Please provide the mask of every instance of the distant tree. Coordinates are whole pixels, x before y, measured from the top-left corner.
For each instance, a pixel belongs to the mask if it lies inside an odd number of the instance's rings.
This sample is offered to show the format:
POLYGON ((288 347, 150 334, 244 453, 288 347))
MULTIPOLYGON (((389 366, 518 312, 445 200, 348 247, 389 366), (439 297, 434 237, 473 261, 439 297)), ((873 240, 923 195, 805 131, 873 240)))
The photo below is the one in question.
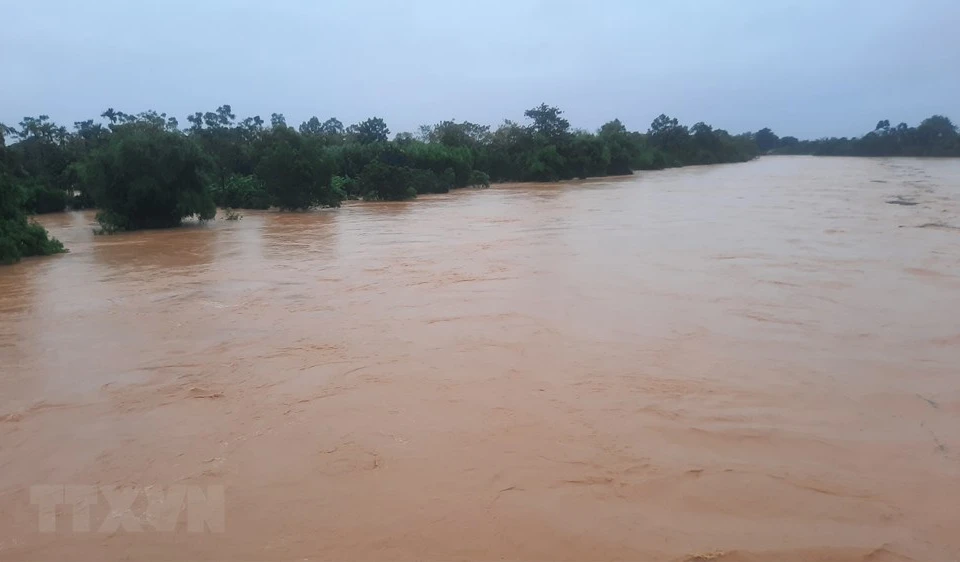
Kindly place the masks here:
POLYGON ((285 118, 283 114, 275 113, 271 113, 271 127, 275 129, 278 128, 287 127, 285 118))
POLYGON ((116 112, 113 108, 109 108, 102 113, 101 112, 101 117, 108 119, 112 124, 116 124, 120 118, 124 114, 116 112))
POLYGON ((523 115, 533 121, 532 129, 535 133, 551 139, 556 139, 569 133, 570 126, 568 121, 560 116, 564 113, 559 109, 543 103, 536 107, 525 111, 523 115))
POLYGON ((488 142, 490 138, 490 127, 465 121, 461 123, 454 121, 444 121, 432 126, 426 125, 420 126, 419 137, 425 142, 443 144, 452 147, 467 147, 476 148, 488 142))
POLYGON ((625 135, 627 132, 626 128, 619 119, 615 119, 602 125, 597 134, 602 137, 610 137, 620 135, 625 135))
POLYGON ((227 104, 219 106, 214 112, 207 112, 204 114, 203 121, 207 128, 212 129, 225 129, 230 128, 235 120, 235 116, 230 105, 227 104))
POLYGON ((671 118, 664 114, 660 114, 651 124, 648 132, 651 136, 658 135, 662 135, 671 132, 680 126, 677 118, 671 118))
POLYGON ((8 126, 0 122, 0 148, 4 147, 6 144, 5 138, 9 136, 15 136, 16 132, 14 128, 8 126))
POLYGON ((374 117, 357 124, 351 125, 346 132, 361 144, 367 144, 387 142, 390 132, 384 121, 378 117, 374 117))
POLYGON ((928 147, 938 144, 949 143, 957 136, 957 131, 956 127, 949 118, 941 115, 934 115, 922 121, 920 125, 916 129, 918 137, 921 143, 928 147))
POLYGON ((302 123, 299 127, 299 132, 303 135, 321 136, 322 132, 322 126, 318 118, 314 116, 307 121, 302 123))
POLYGON ((768 128, 764 128, 754 133, 754 139, 758 147, 762 152, 766 152, 775 148, 778 147, 779 137, 768 128))
POLYGON ((344 127, 341 121, 336 118, 328 118, 321 126, 321 132, 326 135, 332 135, 343 136, 344 132, 344 127))
POLYGON ((301 134, 321 138, 329 144, 334 144, 338 143, 342 140, 344 133, 344 129, 342 124, 337 118, 331 118, 321 123, 317 117, 311 117, 308 121, 301 124, 299 130, 301 134))
POLYGON ((956 127, 947 116, 935 115, 924 120, 915 128, 903 122, 891 128, 890 120, 879 120, 873 130, 860 137, 822 138, 817 140, 788 142, 782 138, 777 152, 788 154, 808 154, 828 156, 960 156, 960 138, 956 127))
POLYGON ((259 115, 252 117, 247 117, 240 123, 239 128, 254 136, 260 133, 263 129, 264 122, 259 115))
POLYGON ((689 130, 684 126, 680 125, 678 119, 669 117, 661 113, 651 124, 648 133, 651 144, 665 154, 673 155, 673 165, 682 164, 685 158, 689 156, 690 149, 688 145, 689 137, 689 130))

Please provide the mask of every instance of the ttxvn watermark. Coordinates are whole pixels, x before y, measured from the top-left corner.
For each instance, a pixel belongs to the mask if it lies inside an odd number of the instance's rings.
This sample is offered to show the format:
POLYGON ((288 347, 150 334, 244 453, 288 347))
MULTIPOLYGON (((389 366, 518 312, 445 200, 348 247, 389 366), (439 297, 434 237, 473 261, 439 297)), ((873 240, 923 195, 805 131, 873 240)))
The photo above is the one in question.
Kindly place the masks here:
POLYGON ((225 489, 223 485, 199 486, 191 485, 151 486, 143 487, 79 485, 35 485, 30 488, 30 503, 38 507, 39 532, 71 531, 77 533, 95 532, 110 533, 119 531, 132 532, 167 532, 216 533, 225 531, 225 489))

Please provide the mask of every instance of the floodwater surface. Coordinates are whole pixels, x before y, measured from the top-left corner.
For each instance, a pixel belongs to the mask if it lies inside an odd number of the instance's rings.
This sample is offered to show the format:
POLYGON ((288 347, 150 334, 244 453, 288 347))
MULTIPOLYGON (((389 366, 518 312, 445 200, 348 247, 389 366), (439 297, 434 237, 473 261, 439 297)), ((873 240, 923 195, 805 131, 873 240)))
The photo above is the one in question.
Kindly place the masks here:
POLYGON ((960 548, 960 160, 767 157, 745 164, 689 168, 585 182, 496 186, 399 203, 349 203, 338 209, 304 213, 245 212, 243 219, 164 230, 94 237, 92 212, 39 217, 72 252, 0 268, 0 560, 495 560, 956 561, 960 548), (223 524, 191 531, 187 509, 166 531, 144 506, 150 492, 177 486, 222 491, 223 524), (105 495, 80 516, 68 497, 56 509, 56 530, 44 532, 37 493, 55 484, 130 490, 136 502, 111 502, 105 495))

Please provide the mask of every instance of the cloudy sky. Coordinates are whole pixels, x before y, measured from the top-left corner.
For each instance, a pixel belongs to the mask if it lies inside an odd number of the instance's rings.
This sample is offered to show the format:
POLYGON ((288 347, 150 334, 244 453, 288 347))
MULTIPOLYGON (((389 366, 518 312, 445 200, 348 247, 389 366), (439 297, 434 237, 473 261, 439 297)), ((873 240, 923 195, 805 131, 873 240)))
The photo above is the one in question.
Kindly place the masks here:
POLYGON ((336 116, 347 124, 372 116, 383 116, 394 133, 450 118, 490 124, 522 119, 523 110, 543 102, 561 107, 574 127, 593 129, 616 116, 633 130, 645 130, 656 115, 666 113, 688 124, 702 120, 735 133, 769 126, 782 135, 809 137, 862 134, 883 118, 911 123, 938 112, 960 121, 960 0, 700 0, 484 1, 182 0, 146 1, 118 0, 0 0, 0 122, 15 124, 25 115, 47 114, 62 124, 96 116, 109 106, 132 113, 151 108, 185 119, 186 114, 230 103, 238 117, 281 112, 294 125, 312 116, 336 116))

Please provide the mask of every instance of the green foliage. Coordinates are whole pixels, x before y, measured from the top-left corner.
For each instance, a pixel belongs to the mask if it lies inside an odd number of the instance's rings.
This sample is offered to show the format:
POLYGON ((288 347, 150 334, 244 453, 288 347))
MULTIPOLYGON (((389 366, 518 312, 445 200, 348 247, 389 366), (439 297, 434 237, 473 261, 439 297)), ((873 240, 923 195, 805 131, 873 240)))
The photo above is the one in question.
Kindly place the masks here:
POLYGON ((352 178, 348 176, 342 176, 336 175, 331 178, 331 188, 343 194, 343 199, 357 199, 360 197, 359 184, 352 178))
POLYGON ((268 209, 270 205, 270 197, 262 180, 253 175, 231 175, 224 185, 214 184, 210 189, 215 203, 218 207, 227 208, 250 209, 268 209))
POLYGON ((31 214, 41 214, 59 212, 64 211, 67 206, 68 200, 67 194, 64 190, 27 182, 22 185, 21 189, 25 196, 23 206, 26 211, 31 214))
POLYGON ((468 185, 472 187, 479 187, 486 188, 490 186, 490 178, 488 174, 484 172, 478 170, 474 170, 471 174, 470 179, 468 185))
POLYGON ((284 126, 277 126, 265 135, 261 147, 261 159, 256 169, 257 176, 263 180, 272 200, 281 210, 300 210, 316 206, 339 207, 346 194, 341 191, 331 188, 330 183, 335 165, 327 158, 322 146, 316 139, 302 136, 292 129, 284 126))
POLYGON ((425 142, 453 147, 465 147, 475 149, 489 142, 490 138, 490 127, 467 122, 458 123, 454 121, 444 121, 432 126, 421 126, 419 136, 425 142))
POLYGON ((417 141, 411 141, 404 145, 401 151, 412 168, 424 169, 432 172, 438 177, 444 177, 448 170, 452 175, 449 179, 449 187, 465 187, 468 183, 474 164, 473 154, 469 148, 462 146, 450 146, 439 143, 425 143, 417 141))
POLYGON ((152 124, 140 123, 129 123, 115 128, 108 144, 92 153, 84 168, 85 181, 92 190, 100 211, 96 217, 106 231, 172 227, 179 225, 184 217, 195 215, 202 220, 213 218, 215 211, 214 201, 204 183, 202 173, 209 161, 195 142, 179 133, 167 131, 152 124))
POLYGON ((417 194, 416 189, 412 186, 411 171, 409 167, 392 165, 377 160, 368 164, 358 178, 360 190, 365 200, 403 200, 415 198, 417 194))
MULTIPOLYGON (((151 110, 133 114, 109 108, 100 115, 105 121, 77 121, 72 132, 43 116, 25 117, 16 128, 0 125, 0 149, 9 144, 4 156, 7 185, 18 194, 18 210, 35 213, 97 206, 103 231, 174 226, 190 215, 212 219, 216 205, 230 209, 279 207, 284 210, 338 205, 346 198, 398 200, 470 186, 489 186, 492 181, 552 181, 630 173, 634 170, 749 160, 758 154, 757 135, 733 135, 700 122, 689 129, 664 114, 655 119, 647 133, 631 132, 617 119, 604 124, 596 133, 572 129, 559 108, 543 104, 525 111, 526 125, 505 121, 497 128, 452 119, 421 127, 417 135, 402 132, 390 143, 390 131, 383 119, 375 117, 345 128, 339 119, 311 117, 296 128, 289 127, 282 113, 271 113, 268 123, 258 115, 239 119, 226 103, 211 111, 197 111, 186 117, 186 130, 180 131, 177 119, 151 110)), ((895 136, 901 148, 907 139, 926 153, 939 154, 956 145, 956 131, 948 119, 935 117, 904 133, 881 121, 870 141, 885 145, 895 136)), ((777 145, 803 151, 805 144, 785 136, 777 145)))
POLYGON ((431 170, 417 169, 409 169, 409 185, 415 190, 416 194, 439 193, 447 193, 450 189, 454 187, 455 175, 453 169, 447 168, 443 173, 437 174, 431 170))
POLYGON ((24 217, 14 219, 0 218, 0 264, 9 264, 18 262, 23 257, 52 255, 66 251, 60 241, 49 236, 48 232, 40 225, 29 221, 24 217))
POLYGON ((564 168, 565 162, 556 145, 543 146, 528 155, 525 164, 526 171, 524 175, 521 179, 528 181, 556 181, 560 179, 565 179, 564 168))
POLYGON ((548 106, 544 103, 539 106, 525 111, 524 116, 534 121, 531 127, 534 133, 554 141, 568 134, 570 125, 568 121, 560 116, 564 113, 556 107, 548 106))
POLYGON ((23 195, 19 187, 15 185, 6 168, 4 150, 0 146, 0 264, 12 264, 24 257, 60 253, 65 251, 62 244, 54 238, 50 237, 43 227, 28 220, 22 208, 23 195))
MULTIPOLYGON (((92 120, 76 122, 73 134, 51 122, 47 116, 25 117, 19 129, 5 128, 4 132, 19 139, 13 149, 17 182, 45 187, 49 192, 36 193, 37 208, 60 208, 55 190, 68 194, 65 204, 81 209, 97 203, 110 229, 177 224, 179 219, 168 198, 142 202, 155 211, 129 207, 118 212, 113 196, 100 203, 97 196, 105 196, 108 177, 103 155, 114 150, 119 138, 131 135, 130 130, 150 129, 184 137, 200 147, 204 162, 195 169, 217 204, 234 208, 262 208, 273 204, 285 209, 302 209, 317 205, 337 206, 343 198, 405 199, 417 193, 433 193, 474 185, 489 185, 489 181, 551 181, 630 173, 637 169, 656 169, 672 166, 748 160, 759 152, 751 136, 733 136, 699 122, 690 130, 664 114, 656 119, 647 134, 629 131, 618 119, 606 123, 595 133, 572 130, 560 109, 543 103, 524 112, 528 125, 506 121, 496 129, 474 123, 449 120, 420 128, 417 137, 405 132, 389 143, 389 130, 382 118, 371 118, 345 129, 339 119, 311 117, 296 129, 288 127, 282 113, 271 113, 268 124, 258 116, 237 119, 231 106, 224 104, 211 111, 189 114, 185 132, 178 132, 176 119, 151 110, 135 114, 109 109, 102 113, 106 126, 92 120), (399 175, 393 181, 383 177, 384 169, 399 175)), ((184 209, 202 208, 205 197, 191 186, 184 191, 198 194, 197 206, 187 205, 184 209)), ((135 191, 153 191, 139 184, 135 191)), ((934 122, 928 129, 941 131, 934 122)))
POLYGON ((349 135, 357 142, 361 144, 381 143, 387 142, 390 132, 382 118, 375 117, 349 127, 346 132, 349 135))
POLYGON ((754 138, 758 148, 763 152, 769 151, 775 148, 779 145, 779 137, 768 128, 763 128, 755 133, 754 138))

